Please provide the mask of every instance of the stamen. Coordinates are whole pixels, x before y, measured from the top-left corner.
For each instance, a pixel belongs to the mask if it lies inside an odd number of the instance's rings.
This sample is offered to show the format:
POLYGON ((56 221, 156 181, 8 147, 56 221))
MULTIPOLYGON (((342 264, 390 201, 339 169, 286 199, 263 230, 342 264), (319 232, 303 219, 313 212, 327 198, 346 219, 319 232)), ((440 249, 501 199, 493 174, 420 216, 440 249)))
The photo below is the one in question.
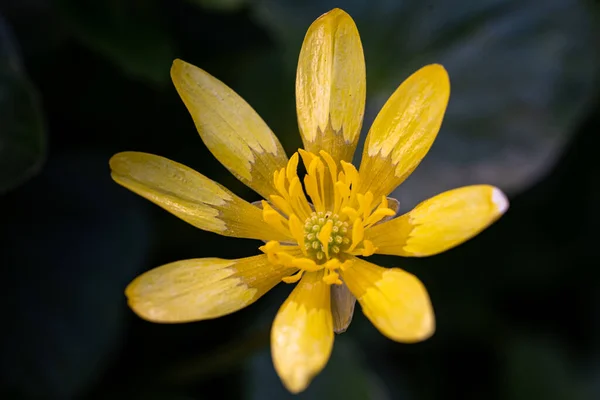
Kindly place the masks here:
POLYGON ((295 258, 292 262, 293 265, 299 268, 304 270, 313 272, 322 269, 322 267, 317 265, 313 260, 306 258, 295 258))
POLYGON ((270 196, 271 203, 263 201, 263 220, 295 241, 299 246, 285 246, 276 241, 270 241, 260 248, 272 263, 298 269, 293 275, 282 278, 285 283, 294 283, 299 281, 305 272, 314 272, 323 270, 323 281, 330 285, 342 283, 337 269, 345 270, 352 260, 339 261, 345 259, 345 255, 355 255, 368 256, 374 254, 377 249, 370 240, 365 240, 365 229, 396 213, 389 208, 387 199, 384 195, 378 205, 373 203, 373 196, 372 192, 358 193, 359 175, 357 170, 353 165, 342 160, 338 163, 326 151, 320 151, 318 155, 300 149, 290 159, 286 166, 274 172, 273 181, 277 193, 270 196), (308 172, 302 180, 298 176, 297 172, 300 156, 308 172))
POLYGON ((286 215, 288 216, 293 213, 290 204, 282 197, 278 195, 271 195, 270 198, 271 202, 281 211, 286 215))
POLYGON ((306 256, 303 225, 295 214, 291 214, 289 218, 288 224, 291 234, 294 238, 306 256))
POLYGON ((367 257, 373 255, 377 249, 370 240, 363 240, 363 250, 361 254, 362 256, 367 257))
POLYGON ((343 282, 339 279, 339 274, 335 272, 329 272, 323 277, 323 281, 328 284, 331 285, 335 284, 338 285, 342 285, 343 282))
POLYGON ((326 224, 322 227, 320 232, 318 236, 318 238, 322 245, 322 248, 325 254, 325 257, 329 258, 329 244, 330 238, 332 241, 331 234, 333 225, 333 221, 329 220, 328 220, 326 224))
POLYGON ((359 217, 354 222, 352 232, 352 243, 349 249, 349 251, 353 251, 362 240, 363 240, 364 236, 364 229, 362 221, 359 217))
POLYGON ((307 174, 304 179, 304 184, 306 191, 308 195, 311 199, 314 206, 316 210, 321 211, 324 209, 318 190, 318 185, 315 176, 307 174))
POLYGON ((365 227, 368 228, 378 222, 382 219, 388 216, 391 216, 396 215, 394 211, 388 208, 379 208, 373 212, 365 221, 365 227))
POLYGON ((331 155, 326 152, 322 150, 319 153, 326 163, 330 173, 332 182, 333 183, 336 181, 337 169, 336 163, 335 162, 331 156, 331 155))
POLYGON ((263 218, 268 224, 272 226, 279 231, 288 236, 291 236, 289 229, 285 225, 286 220, 281 214, 273 209, 267 202, 263 200, 262 202, 263 210, 263 218))
POLYGON ((314 158, 317 157, 316 155, 303 149, 298 149, 298 153, 299 153, 302 159, 304 166, 308 172, 309 166, 314 158))
POLYGON ((282 280, 283 282, 288 283, 294 283, 298 282, 301 278, 304 272, 304 270, 300 270, 295 274, 287 277, 283 277, 282 280))
POLYGON ((342 209, 342 213, 348 216, 351 222, 355 223, 354 222, 358 217, 359 212, 353 208, 349 207, 345 207, 342 209))
POLYGON ((382 208, 389 208, 388 205, 388 200, 386 196, 382 196, 382 199, 379 207, 382 208))
POLYGON ((357 195, 357 199, 359 203, 360 207, 359 208, 359 214, 363 213, 363 220, 367 218, 373 208, 371 206, 373 198, 373 194, 369 191, 367 191, 364 195, 358 194, 357 195))
POLYGON ((290 159, 288 163, 286 168, 287 178, 289 182, 292 182, 296 177, 297 179, 297 168, 299 160, 298 155, 299 154, 295 153, 294 154, 290 159))
POLYGON ((276 188, 281 195, 287 195, 287 193, 285 185, 285 168, 280 169, 282 170, 276 171, 275 170, 274 177, 274 184, 276 188))

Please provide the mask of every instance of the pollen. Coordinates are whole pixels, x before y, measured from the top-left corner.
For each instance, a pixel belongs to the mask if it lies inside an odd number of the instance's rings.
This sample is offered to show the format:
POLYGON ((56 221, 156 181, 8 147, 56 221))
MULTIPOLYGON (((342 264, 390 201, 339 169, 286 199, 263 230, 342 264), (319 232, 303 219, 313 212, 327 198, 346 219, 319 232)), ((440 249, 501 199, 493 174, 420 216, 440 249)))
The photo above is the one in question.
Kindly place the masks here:
POLYGON ((313 212, 306 220, 304 224, 304 247, 309 257, 315 260, 318 264, 323 263, 329 258, 337 256, 349 246, 350 239, 347 235, 349 231, 348 221, 341 221, 339 216, 330 212, 318 211, 320 212, 313 212))
POLYGON ((370 256, 377 250, 372 242, 365 238, 365 231, 383 219, 392 216, 395 212, 389 208, 387 198, 375 199, 371 191, 359 192, 359 173, 353 165, 342 160, 336 162, 325 150, 315 154, 300 149, 290 159, 286 167, 274 172, 273 184, 278 194, 270 195, 270 202, 262 201, 263 220, 280 233, 290 238, 289 242, 269 242, 260 248, 268 257, 270 262, 299 269, 297 273, 282 279, 287 283, 297 282, 305 272, 325 271, 323 279, 328 284, 342 284, 337 271, 354 256, 370 256), (302 179, 296 174, 301 157, 306 173, 302 179))

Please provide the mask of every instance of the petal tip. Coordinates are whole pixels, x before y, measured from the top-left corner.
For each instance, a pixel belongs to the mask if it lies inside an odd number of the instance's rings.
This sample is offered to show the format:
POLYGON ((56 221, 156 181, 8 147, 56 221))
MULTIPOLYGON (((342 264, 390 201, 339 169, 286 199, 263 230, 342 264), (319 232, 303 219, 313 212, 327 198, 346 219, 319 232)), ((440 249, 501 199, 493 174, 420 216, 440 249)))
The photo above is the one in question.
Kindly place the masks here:
POLYGON ((190 67, 194 67, 193 65, 181 59, 177 58, 173 60, 170 72, 171 77, 174 81, 182 75, 183 71, 190 67))
POLYGON ((449 94, 450 86, 450 80, 448 72, 443 65, 436 63, 430 64, 424 66, 415 72, 413 76, 421 78, 425 78, 429 82, 433 83, 440 88, 444 88, 449 94))
POLYGON ((112 172, 116 173, 119 168, 126 162, 133 152, 129 152, 127 151, 125 152, 120 152, 113 155, 109 160, 109 166, 112 172))
POLYGON ((182 67, 186 64, 186 62, 178 58, 177 58, 173 60, 171 68, 171 71, 173 71, 182 67))
POLYGON ((495 187, 492 190, 492 195, 491 197, 492 201, 495 205, 499 214, 504 214, 507 210, 509 207, 509 203, 508 199, 504 193, 499 189, 495 187))
POLYGON ((290 393, 294 394, 298 394, 304 391, 308 386, 310 382, 310 379, 303 378, 289 377, 285 377, 287 378, 282 378, 282 382, 285 387, 290 393))
POLYGON ((336 7, 325 13, 320 17, 330 16, 332 17, 337 16, 341 16, 350 17, 349 14, 342 9, 336 7))
POLYGON ((319 26, 324 22, 327 23, 339 24, 344 22, 348 23, 349 22, 355 25, 354 21, 348 13, 342 9, 338 8, 334 8, 318 17, 313 23, 312 25, 319 26))

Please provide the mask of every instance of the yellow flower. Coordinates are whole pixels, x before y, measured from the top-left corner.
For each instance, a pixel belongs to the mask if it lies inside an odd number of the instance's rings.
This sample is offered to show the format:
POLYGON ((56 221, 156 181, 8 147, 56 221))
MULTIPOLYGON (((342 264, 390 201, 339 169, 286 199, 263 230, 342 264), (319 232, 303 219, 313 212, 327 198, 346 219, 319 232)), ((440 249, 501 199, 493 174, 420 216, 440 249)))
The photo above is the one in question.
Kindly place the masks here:
POLYGON ((280 282, 298 283, 277 314, 272 327, 271 344, 274 367, 290 392, 301 392, 325 365, 333 347, 334 333, 347 330, 357 298, 367 318, 387 337, 400 342, 418 342, 434 334, 434 313, 425 287, 415 276, 397 268, 386 269, 356 257, 380 254, 419 257, 440 253, 474 236, 506 211, 509 203, 500 189, 487 185, 475 185, 448 191, 419 204, 411 211, 395 218, 399 202, 386 197, 415 170, 437 136, 449 97, 449 77, 441 65, 429 65, 419 69, 397 88, 376 118, 367 136, 359 170, 350 163, 359 137, 364 110, 366 87, 364 55, 357 28, 350 16, 336 8, 317 19, 308 30, 299 57, 296 84, 297 117, 304 147, 288 159, 279 141, 255 111, 230 88, 201 69, 176 59, 171 70, 172 81, 195 122, 201 138, 215 157, 239 179, 266 199, 260 204, 250 204, 217 183, 182 165, 158 156, 134 152, 119 153, 110 160, 114 180, 198 228, 227 236, 262 240, 261 255, 234 260, 208 258, 179 261, 156 268, 137 277, 126 289, 129 305, 143 319, 166 323, 196 321, 223 316, 248 306, 280 282), (296 169, 301 160, 307 172, 301 180, 296 169))

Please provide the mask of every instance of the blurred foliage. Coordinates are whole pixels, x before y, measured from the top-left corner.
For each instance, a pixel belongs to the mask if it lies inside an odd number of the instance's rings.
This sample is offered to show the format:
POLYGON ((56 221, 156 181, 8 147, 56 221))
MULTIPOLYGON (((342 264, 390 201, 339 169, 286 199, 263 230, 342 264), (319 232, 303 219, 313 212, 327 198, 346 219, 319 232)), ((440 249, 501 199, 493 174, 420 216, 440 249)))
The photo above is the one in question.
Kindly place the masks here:
MULTIPOLYGON (((405 78, 420 67, 429 63, 442 63, 449 72, 452 86, 451 99, 440 136, 425 160, 405 184, 393 194, 408 208, 442 191, 472 183, 487 182, 501 187, 510 194, 517 194, 545 175, 553 166, 583 115, 588 112, 597 87, 600 64, 597 35, 593 29, 594 20, 583 3, 577 0, 553 0, 542 3, 536 0, 470 0, 455 2, 443 0, 415 1, 369 1, 346 1, 344 7, 354 18, 361 34, 367 66, 367 106, 362 139, 387 98, 405 78)), ((339 6, 337 1, 312 1, 260 0, 256 9, 257 19, 273 33, 285 50, 287 68, 294 71, 299 47, 307 26, 324 10, 339 6)), ((360 159, 362 141, 356 159, 360 159)))
POLYGON ((188 0, 190 3, 199 5, 201 7, 211 10, 223 11, 225 12, 234 11, 238 10, 249 2, 246 0, 188 0))
POLYGON ((45 154, 45 130, 42 113, 36 89, 27 76, 20 58, 16 43, 8 25, 0 13, 0 193, 13 188, 35 174, 41 167, 45 154))
POLYGON ((338 336, 335 345, 335 351, 322 373, 317 376, 306 391, 297 395, 290 394, 282 385, 272 366, 272 361, 269 348, 266 348, 252 357, 247 363, 248 392, 244 398, 251 400, 274 399, 324 399, 343 398, 349 400, 369 399, 378 400, 386 400, 392 398, 378 378, 366 369, 362 360, 363 356, 359 348, 346 336, 338 336))
POLYGON ((122 290, 142 264, 149 245, 148 224, 144 214, 129 197, 114 187, 103 167, 104 157, 90 153, 83 155, 71 155, 51 158, 43 172, 22 189, 5 197, 2 203, 4 261, 19 268, 10 268, 5 278, 14 283, 5 293, 11 305, 5 315, 11 326, 1 344, 3 357, 2 371, 9 387, 19 388, 29 397, 72 398, 91 382, 106 368, 123 337, 123 324, 126 311, 122 290), (39 202, 41 192, 48 195, 39 202))
POLYGON ((165 72, 169 69, 174 55, 173 44, 170 36, 164 25, 158 2, 153 0, 143 1, 108 1, 88 2, 76 0, 59 0, 60 13, 75 38, 112 61, 133 78, 149 80, 151 83, 164 84, 170 80, 165 72))
POLYGON ((516 338, 509 343, 506 355, 506 371, 504 391, 506 398, 517 400, 524 400, 534 398, 574 400, 590 398, 583 393, 583 388, 576 379, 576 370, 564 352, 564 346, 553 342, 549 338, 532 336, 528 337, 516 338))
POLYGON ((600 311, 597 228, 600 223, 598 178, 599 114, 597 10, 574 0, 532 1, 361 1, 205 0, 148 1, 0 0, 0 177, 0 253, 4 282, 5 327, 1 329, 0 397, 10 399, 181 399, 218 398, 268 399, 289 398, 270 364, 268 329, 275 313, 292 287, 282 284, 246 310, 212 321, 180 325, 161 325, 144 322, 127 309, 123 289, 134 276, 148 269, 174 260, 210 256, 234 258, 256 254, 256 242, 225 238, 195 229, 110 181, 107 161, 116 151, 135 150, 159 154, 195 168, 252 202, 258 198, 220 166, 200 141, 188 113, 169 82, 169 66, 175 56, 198 65, 232 87, 256 109, 291 152, 300 145, 294 109, 295 64, 306 29, 316 17, 336 6, 346 9, 358 23, 366 55, 368 95, 364 134, 386 98, 409 73, 427 62, 441 62, 449 69, 453 87, 447 117, 431 153, 398 193, 403 210, 437 191, 469 183, 493 183, 513 193, 511 210, 498 223, 473 240, 445 254, 425 259, 375 258, 382 265, 403 267, 421 278, 430 292, 437 316, 437 335, 422 344, 404 345, 387 340, 357 311, 348 332, 337 337, 330 363, 300 398, 403 399, 596 399, 600 390, 600 311))

